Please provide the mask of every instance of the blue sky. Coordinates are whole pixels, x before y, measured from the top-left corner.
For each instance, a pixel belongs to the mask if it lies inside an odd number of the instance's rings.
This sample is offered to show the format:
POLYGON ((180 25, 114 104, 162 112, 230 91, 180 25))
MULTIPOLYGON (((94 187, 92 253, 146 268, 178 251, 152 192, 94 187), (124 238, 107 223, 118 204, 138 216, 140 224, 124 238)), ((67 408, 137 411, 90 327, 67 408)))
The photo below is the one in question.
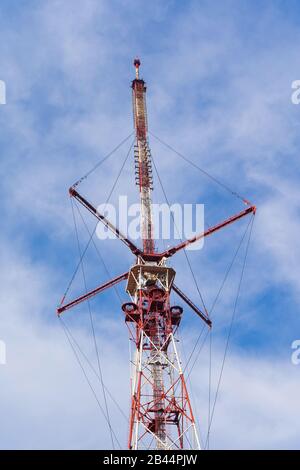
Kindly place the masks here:
MULTIPOLYGON (((299 78, 299 3, 295 1, 215 1, 154 1, 150 3, 134 1, 2 1, 0 9, 0 79, 7 83, 7 104, 0 107, 1 187, 1 299, 0 338, 7 344, 7 364, 0 367, 1 394, 0 411, 6 425, 0 429, 0 448, 104 448, 109 445, 107 429, 55 316, 55 309, 75 266, 78 255, 67 188, 132 131, 132 119, 130 82, 134 76, 132 58, 138 54, 142 60, 141 73, 148 85, 147 98, 150 130, 257 205, 258 209, 231 345, 211 434, 211 448, 299 448, 299 409, 297 397, 300 368, 291 364, 291 342, 299 337, 299 187, 300 107, 291 103, 291 82, 299 78)), ((152 151, 171 202, 204 202, 208 221, 217 221, 243 208, 240 203, 217 188, 150 137, 152 151)), ((111 292, 92 302, 106 383, 122 407, 127 410, 129 401, 128 340, 117 297, 111 292)), ((203 250, 190 256, 205 302, 210 306, 247 220, 206 241, 203 250)), ((216 308, 213 363, 215 384, 218 376, 240 267, 238 263, 216 308)), ((80 186, 80 190, 97 204, 104 202, 128 148, 128 144, 80 186)), ((205 347, 192 373, 192 393, 201 433, 204 440, 207 426, 207 351, 205 347)), ((86 307, 81 307, 65 315, 66 321, 94 364, 95 360, 86 307)), ((134 260, 116 241, 96 242, 113 276, 125 271, 134 260)), ((174 261, 179 285, 184 287, 195 302, 199 301, 183 256, 179 254, 174 261)), ((115 194, 128 194, 131 201, 137 200, 137 192, 133 184, 133 154, 118 183, 115 194)), ((91 250, 87 255, 86 266, 90 288, 107 279, 107 274, 91 250)), ((190 312, 186 311, 181 330, 186 355, 201 326, 190 312)), ((127 424, 114 405, 110 403, 112 419, 125 448, 127 424)), ((78 278, 70 295, 83 292, 82 281, 78 278)), ((162 201, 161 190, 156 182, 155 201, 162 201)))

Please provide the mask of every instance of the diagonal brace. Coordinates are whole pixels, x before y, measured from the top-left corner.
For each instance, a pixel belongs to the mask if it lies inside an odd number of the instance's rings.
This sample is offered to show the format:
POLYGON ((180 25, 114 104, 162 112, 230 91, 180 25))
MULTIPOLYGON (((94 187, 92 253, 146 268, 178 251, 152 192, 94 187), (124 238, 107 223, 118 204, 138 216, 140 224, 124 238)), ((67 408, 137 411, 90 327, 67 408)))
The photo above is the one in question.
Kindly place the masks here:
POLYGON ((70 196, 73 197, 83 205, 87 209, 101 222, 118 238, 129 248, 134 255, 138 256, 142 254, 142 252, 129 238, 125 237, 120 230, 116 227, 103 215, 89 202, 74 189, 74 187, 70 187, 69 192, 70 196))
POLYGON ((256 210, 256 206, 251 206, 246 209, 235 215, 216 225, 209 228, 205 231, 191 238, 186 240, 175 246, 158 255, 162 258, 169 258, 182 249, 186 248, 189 245, 225 227, 229 225, 247 215, 251 213, 255 214, 256 210))
POLYGON ((178 294, 181 299, 185 301, 190 308, 210 327, 212 326, 212 323, 207 314, 203 313, 179 288, 173 283, 172 285, 172 289, 178 294))
POLYGON ((65 311, 93 297, 107 289, 128 278, 128 272, 126 272, 101 285, 85 294, 79 297, 64 305, 59 306, 57 309, 57 315, 59 316, 65 311))

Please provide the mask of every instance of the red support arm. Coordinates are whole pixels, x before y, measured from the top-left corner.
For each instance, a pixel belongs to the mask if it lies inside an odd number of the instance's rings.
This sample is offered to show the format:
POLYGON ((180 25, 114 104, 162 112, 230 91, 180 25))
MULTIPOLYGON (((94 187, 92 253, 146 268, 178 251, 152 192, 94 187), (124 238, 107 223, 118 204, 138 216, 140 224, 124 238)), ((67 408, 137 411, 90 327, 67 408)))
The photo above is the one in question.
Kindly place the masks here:
POLYGON ((69 194, 77 200, 86 208, 100 221, 115 234, 117 238, 118 238, 130 249, 133 254, 137 256, 142 254, 142 252, 131 240, 127 238, 121 233, 119 229, 114 226, 106 217, 98 212, 96 208, 83 197, 72 187, 69 190, 69 194))
POLYGON ((200 239, 212 234, 213 233, 228 225, 229 225, 243 217, 251 213, 255 214, 256 210, 256 206, 251 206, 239 213, 214 226, 209 228, 204 232, 197 235, 190 239, 188 239, 158 255, 162 258, 168 258, 172 256, 180 250, 197 241, 200 239))
POLYGON ((128 276, 128 272, 127 272, 103 284, 89 292, 83 295, 64 305, 59 306, 57 309, 57 315, 59 315, 65 311, 93 297, 99 293, 113 286, 119 282, 123 280, 126 280, 128 276))
POLYGON ((210 327, 212 326, 212 323, 208 316, 199 309, 174 283, 172 285, 172 289, 178 294, 181 299, 185 301, 190 308, 210 327))

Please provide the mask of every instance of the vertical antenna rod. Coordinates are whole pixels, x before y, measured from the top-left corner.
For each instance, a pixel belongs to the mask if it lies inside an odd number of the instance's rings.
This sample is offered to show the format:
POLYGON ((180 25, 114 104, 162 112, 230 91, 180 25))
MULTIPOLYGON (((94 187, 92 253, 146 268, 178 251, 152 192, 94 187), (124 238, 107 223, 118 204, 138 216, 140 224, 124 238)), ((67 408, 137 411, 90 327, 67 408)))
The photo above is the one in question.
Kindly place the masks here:
POLYGON ((134 122, 136 133, 136 140, 134 152, 135 156, 135 167, 136 183, 139 187, 140 194, 141 214, 141 229, 143 244, 143 251, 148 254, 154 252, 153 227, 151 192, 153 188, 152 183, 152 175, 151 156, 147 138, 147 130, 146 91, 145 81, 139 78, 140 59, 135 59, 134 64, 136 72, 136 77, 132 82, 132 91, 134 122))
POLYGON ((141 233, 143 245, 143 253, 138 257, 136 265, 131 268, 126 289, 133 301, 122 305, 131 338, 135 345, 135 357, 133 361, 131 410, 128 445, 129 449, 140 449, 151 448, 162 449, 199 448, 199 442, 194 419, 177 349, 174 334, 180 323, 182 311, 180 307, 170 305, 170 292, 175 274, 174 270, 166 266, 164 260, 156 256, 154 243, 151 192, 153 188, 152 183, 151 155, 147 137, 147 115, 145 94, 146 90, 145 82, 139 77, 140 60, 135 58, 134 63, 136 73, 132 85, 134 124, 136 133, 135 160, 136 183, 139 187, 141 212, 141 233), (144 255, 153 255, 154 261, 142 259, 144 255))

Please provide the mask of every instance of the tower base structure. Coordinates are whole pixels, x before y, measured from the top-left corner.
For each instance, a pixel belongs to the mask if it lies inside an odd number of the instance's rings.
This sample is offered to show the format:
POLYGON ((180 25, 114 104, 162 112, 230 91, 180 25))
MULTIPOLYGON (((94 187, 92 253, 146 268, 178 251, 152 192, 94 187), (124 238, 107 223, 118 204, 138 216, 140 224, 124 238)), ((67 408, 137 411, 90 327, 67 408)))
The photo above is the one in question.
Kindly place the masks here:
POLYGON ((171 268, 152 264, 137 264, 130 270, 127 285, 127 291, 133 301, 123 304, 122 308, 129 331, 131 340, 135 346, 135 353, 132 363, 131 392, 131 405, 128 446, 129 449, 145 449, 154 448, 162 450, 195 449, 200 449, 200 445, 194 417, 177 347, 176 333, 182 317, 183 309, 178 306, 170 306, 170 292, 175 275, 175 271, 171 268))

